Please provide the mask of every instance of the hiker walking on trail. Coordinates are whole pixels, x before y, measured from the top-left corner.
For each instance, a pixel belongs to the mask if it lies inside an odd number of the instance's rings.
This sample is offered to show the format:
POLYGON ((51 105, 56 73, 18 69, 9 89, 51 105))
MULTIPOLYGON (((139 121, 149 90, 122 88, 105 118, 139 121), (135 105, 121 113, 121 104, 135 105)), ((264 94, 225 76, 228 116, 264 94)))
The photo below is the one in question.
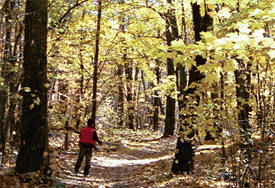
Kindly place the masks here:
POLYGON ((102 145, 102 141, 100 141, 95 130, 95 125, 93 119, 89 119, 87 122, 87 126, 81 129, 79 143, 80 149, 77 161, 75 167, 75 172, 79 172, 79 168, 80 168, 84 157, 85 155, 85 162, 84 171, 84 175, 88 175, 90 166, 90 162, 92 155, 92 150, 93 148, 97 149, 96 146, 96 142, 102 145))

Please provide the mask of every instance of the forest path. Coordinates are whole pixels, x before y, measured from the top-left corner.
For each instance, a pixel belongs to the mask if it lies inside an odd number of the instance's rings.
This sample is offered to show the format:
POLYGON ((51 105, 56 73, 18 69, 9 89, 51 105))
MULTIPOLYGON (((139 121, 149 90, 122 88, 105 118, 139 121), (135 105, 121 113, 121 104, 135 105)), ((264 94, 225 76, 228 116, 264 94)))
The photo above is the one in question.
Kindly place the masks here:
POLYGON ((111 143, 109 142, 99 147, 100 151, 93 151, 93 156, 91 162, 91 167, 89 175, 85 177, 83 175, 83 163, 79 173, 74 173, 74 165, 78 155, 73 155, 61 152, 58 157, 60 173, 59 172, 58 179, 68 187, 140 187, 144 186, 147 187, 156 183, 163 181, 168 178, 171 165, 171 160, 174 152, 175 142, 175 138, 170 138, 150 140, 134 140, 130 138, 120 139, 120 143, 111 143))
MULTIPOLYGON (((118 188, 127 187, 194 187, 194 182, 197 187, 212 187, 210 186, 201 186, 197 184, 197 180, 190 176, 188 180, 182 175, 173 176, 170 172, 176 144, 176 137, 166 138, 160 138, 160 135, 150 132, 141 132, 143 133, 122 134, 111 137, 112 139, 107 141, 103 146, 99 146, 100 151, 94 151, 91 163, 91 167, 89 175, 85 177, 83 175, 83 163, 79 173, 74 173, 74 166, 77 159, 77 153, 78 149, 77 142, 71 142, 71 152, 60 152, 56 155, 52 157, 52 161, 57 164, 55 171, 59 173, 56 174, 57 179, 63 183, 67 187, 79 187, 83 188, 94 187, 113 187, 118 188)), ((77 135, 73 135, 70 140, 78 140, 77 135)))

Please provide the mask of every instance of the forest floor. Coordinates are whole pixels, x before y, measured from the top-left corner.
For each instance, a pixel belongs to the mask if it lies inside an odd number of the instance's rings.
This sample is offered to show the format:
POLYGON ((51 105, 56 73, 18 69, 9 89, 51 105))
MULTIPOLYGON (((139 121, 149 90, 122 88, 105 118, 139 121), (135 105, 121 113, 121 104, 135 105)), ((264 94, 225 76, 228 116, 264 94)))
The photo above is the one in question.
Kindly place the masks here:
POLYGON ((50 134, 51 166, 53 170, 52 176, 55 180, 55 183, 48 184, 35 182, 38 178, 34 176, 30 182, 22 182, 22 176, 20 177, 8 174, 4 175, 3 170, 0 175, 1 187, 55 187, 84 188, 103 187, 107 188, 111 187, 120 188, 151 187, 155 188, 160 187, 214 187, 232 187, 228 181, 217 180, 222 169, 220 155, 221 157, 220 145, 211 145, 211 144, 196 146, 195 163, 195 169, 193 175, 175 175, 170 172, 171 167, 176 145, 176 137, 162 138, 160 134, 156 132, 146 131, 135 131, 119 129, 110 129, 107 131, 97 133, 104 143, 102 146, 99 146, 99 151, 93 151, 89 176, 83 176, 83 163, 79 173, 74 173, 74 166, 77 159, 78 149, 78 135, 74 133, 70 134, 69 140, 70 145, 68 150, 64 152, 64 134, 60 134, 54 133, 50 134))
MULTIPOLYGON (((79 173, 74 173, 74 166, 77 159, 78 146, 77 145, 78 135, 71 135, 71 140, 70 151, 66 152, 56 152, 55 158, 56 162, 51 161, 56 164, 56 178, 67 187, 113 187, 117 188, 140 187, 231 187, 228 182, 220 181, 216 180, 219 174, 220 165, 219 156, 221 155, 219 150, 221 146, 217 145, 206 145, 198 146, 195 159, 195 168, 194 175, 175 175, 170 172, 171 167, 176 145, 176 137, 162 138, 160 134, 149 131, 134 131, 119 129, 114 129, 99 135, 100 139, 104 137, 104 144, 99 147, 99 151, 94 151, 92 159, 90 172, 88 176, 83 176, 83 163, 79 173)), ((52 143, 60 143, 58 137, 53 137, 52 143)), ((59 147, 52 144, 51 147, 59 147)))

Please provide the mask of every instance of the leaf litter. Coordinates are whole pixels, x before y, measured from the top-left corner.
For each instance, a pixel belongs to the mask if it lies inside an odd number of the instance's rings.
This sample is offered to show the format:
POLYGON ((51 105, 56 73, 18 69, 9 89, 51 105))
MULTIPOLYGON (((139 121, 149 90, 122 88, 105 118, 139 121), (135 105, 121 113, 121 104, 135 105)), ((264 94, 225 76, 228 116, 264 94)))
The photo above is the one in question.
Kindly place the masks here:
POLYGON ((113 187, 117 188, 121 187, 152 187, 154 188, 161 187, 231 187, 229 183, 221 180, 217 181, 216 177, 219 171, 219 153, 220 145, 203 145, 196 148, 195 167, 194 174, 190 175, 183 174, 181 175, 175 175, 170 172, 176 145, 176 136, 166 138, 162 138, 160 132, 153 132, 146 130, 140 130, 134 131, 127 129, 117 129, 113 128, 113 130, 104 131, 98 130, 99 137, 105 142, 100 146, 98 151, 94 150, 91 162, 91 168, 88 176, 83 175, 83 163, 79 173, 74 173, 74 166, 77 159, 78 149, 78 134, 71 133, 69 139, 69 149, 66 151, 63 150, 64 140, 64 132, 50 134, 50 144, 51 167, 53 170, 52 178, 56 183, 30 182, 24 182, 17 176, 11 175, 11 168, 7 174, 2 171, 1 177, 1 187, 51 187, 86 188, 94 187, 103 188, 113 187))

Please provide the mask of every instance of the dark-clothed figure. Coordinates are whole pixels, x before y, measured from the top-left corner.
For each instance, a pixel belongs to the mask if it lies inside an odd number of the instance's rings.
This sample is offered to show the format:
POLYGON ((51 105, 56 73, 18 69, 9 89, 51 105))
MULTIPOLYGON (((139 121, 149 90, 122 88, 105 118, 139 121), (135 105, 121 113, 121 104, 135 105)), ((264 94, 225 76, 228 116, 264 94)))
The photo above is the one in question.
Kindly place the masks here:
POLYGON ((75 167, 75 172, 79 172, 79 168, 80 168, 84 157, 85 155, 85 162, 84 171, 84 175, 88 175, 90 166, 90 162, 92 155, 92 149, 95 148, 96 150, 96 142, 100 144, 101 146, 102 142, 99 139, 95 130, 95 126, 92 119, 89 119, 87 123, 87 127, 82 128, 80 134, 80 138, 79 142, 80 150, 77 161, 75 167))

